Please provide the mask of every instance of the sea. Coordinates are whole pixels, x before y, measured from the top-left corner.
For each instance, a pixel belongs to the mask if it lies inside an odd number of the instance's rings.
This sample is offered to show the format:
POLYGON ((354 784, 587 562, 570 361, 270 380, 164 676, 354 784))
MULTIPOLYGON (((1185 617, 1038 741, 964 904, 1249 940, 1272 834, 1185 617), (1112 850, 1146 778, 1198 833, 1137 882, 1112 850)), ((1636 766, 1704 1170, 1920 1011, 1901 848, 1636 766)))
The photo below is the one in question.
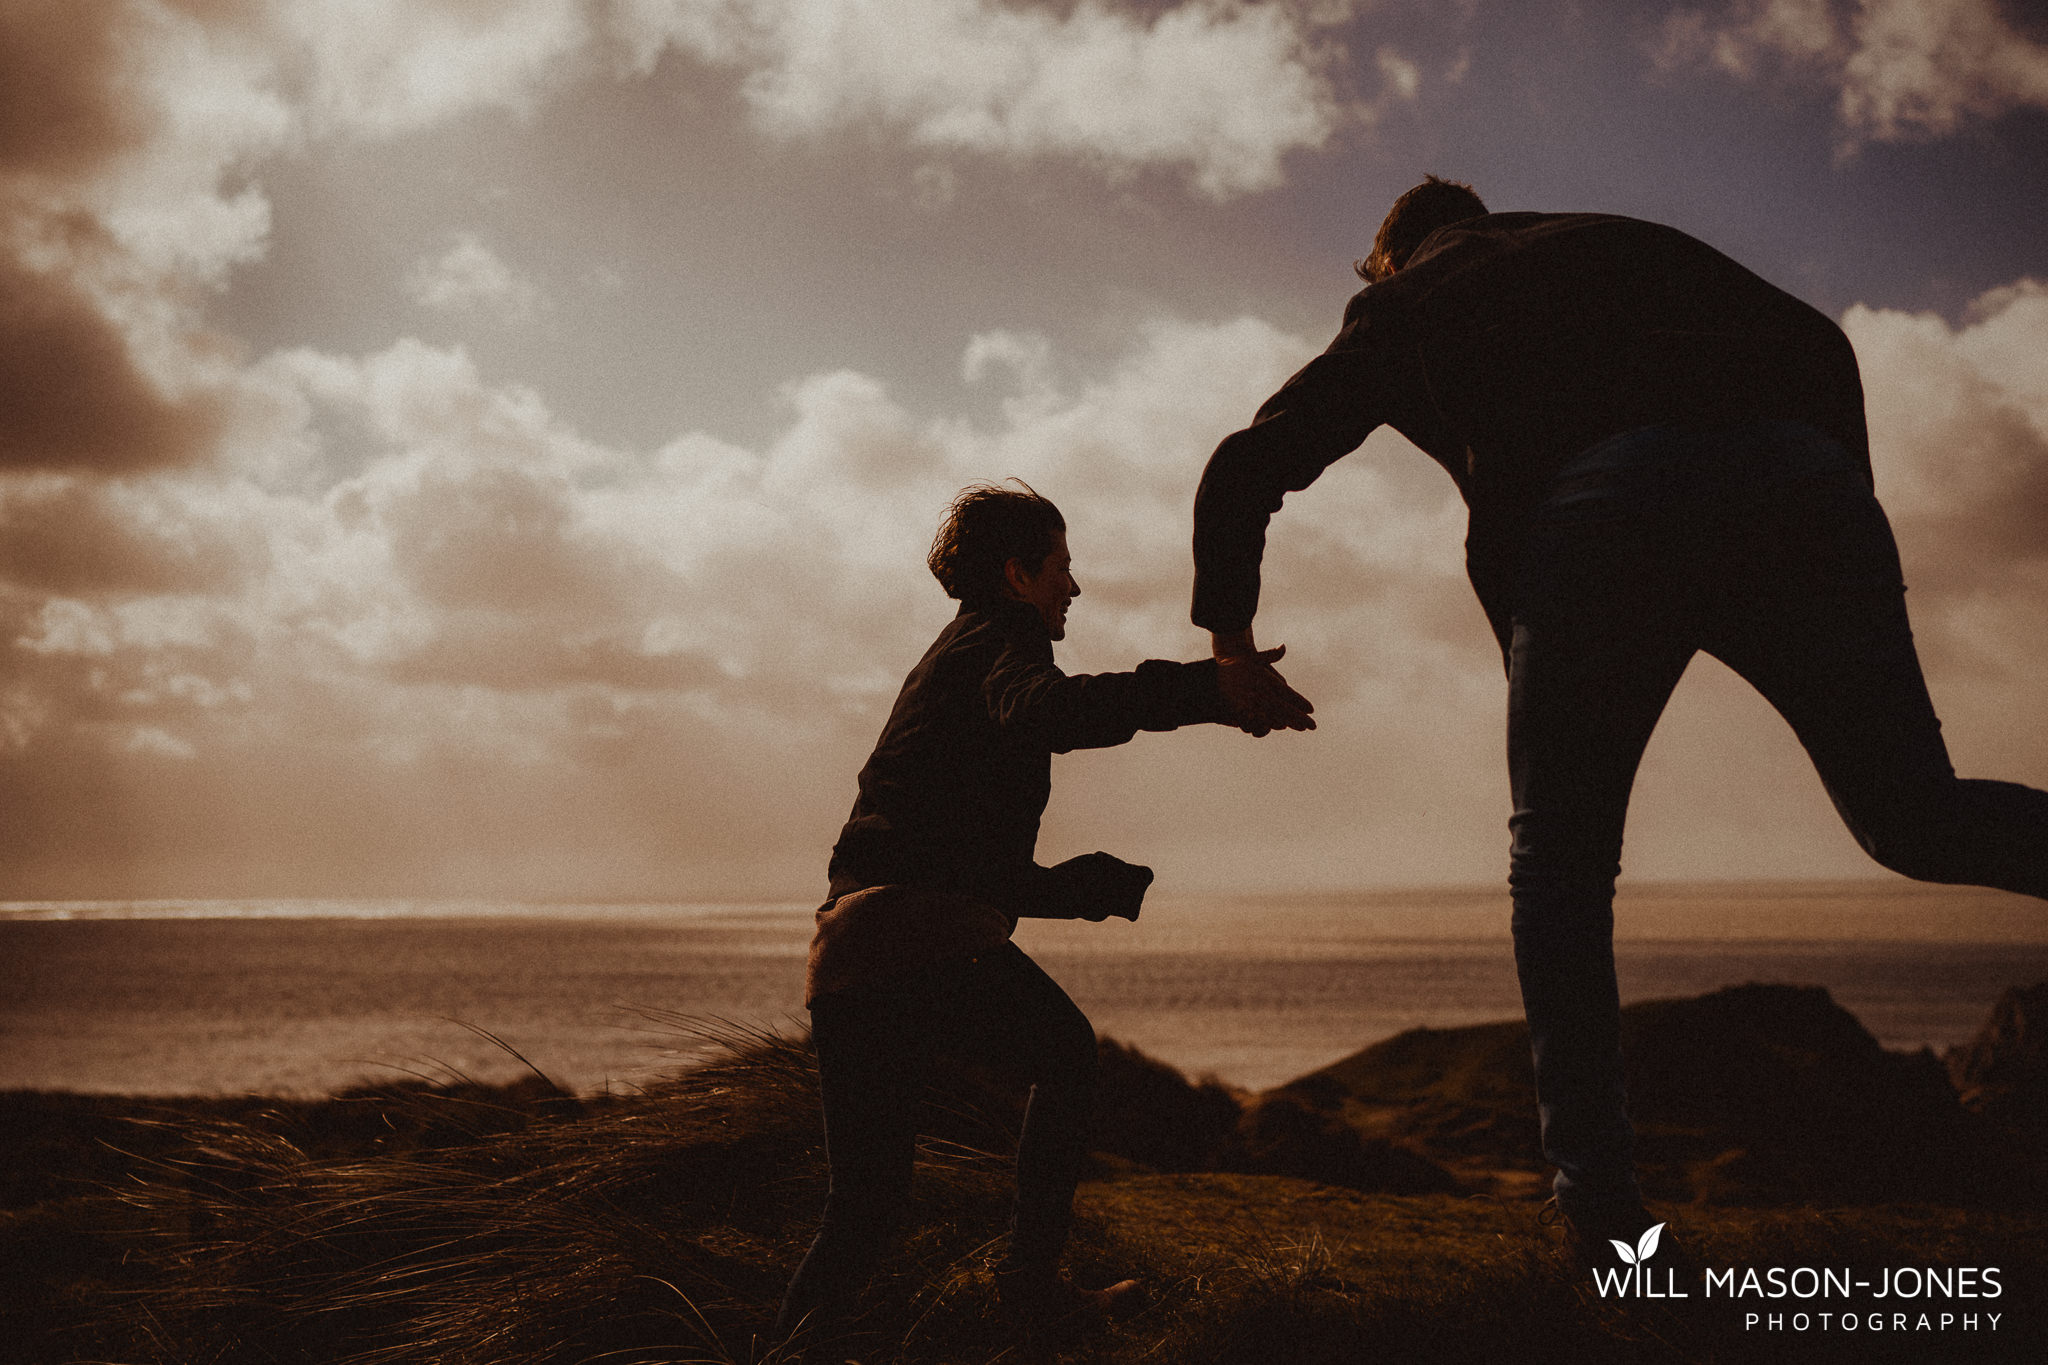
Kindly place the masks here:
MULTIPOLYGON (((534 1069, 577 1092, 632 1091, 754 1032, 797 1032, 813 903, 539 904, 475 901, 156 900, 0 903, 0 1087, 165 1096, 250 1093, 308 1097, 401 1079, 506 1081, 534 1069)), ((1253 1090, 1280 1084, 1406 1029, 1453 1027, 1520 1017, 1504 891, 1492 887, 1281 895, 1154 895, 1137 923, 1024 922, 1016 937, 1088 1013, 1099 1031, 1183 1069, 1253 1090)), ((2048 980, 2048 906, 2024 896, 1896 882, 1625 884, 1617 903, 1617 964, 1624 1001, 1689 996, 1748 981, 1821 985, 1888 1048, 1944 1050, 1973 1038, 2006 988, 2048 980)))

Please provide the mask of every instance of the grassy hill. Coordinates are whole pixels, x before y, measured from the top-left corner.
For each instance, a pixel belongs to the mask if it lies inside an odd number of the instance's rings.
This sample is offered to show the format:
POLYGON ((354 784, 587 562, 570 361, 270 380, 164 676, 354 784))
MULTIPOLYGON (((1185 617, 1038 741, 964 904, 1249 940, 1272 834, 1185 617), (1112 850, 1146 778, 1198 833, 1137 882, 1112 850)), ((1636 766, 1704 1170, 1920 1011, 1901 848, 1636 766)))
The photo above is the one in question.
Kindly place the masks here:
MULTIPOLYGON (((1768 1182, 1726 1183, 1656 1207, 1697 1261, 1716 1268, 1852 1267, 1867 1279, 1890 1267, 1998 1266, 1998 1300, 1617 1299, 1557 1253, 1538 1224, 1534 1180, 1512 1181, 1515 1134, 1487 1146, 1487 1116, 1506 1124, 1525 1057, 1506 1025, 1396 1038, 1281 1091, 1253 1097, 1179 1080, 1158 1064, 1107 1044, 1111 1121, 1081 1199, 1071 1261, 1083 1280, 1139 1275, 1151 1291, 1146 1312, 1056 1348, 1027 1353, 993 1318, 989 1274, 1006 1215, 1012 1101, 981 1077, 955 1076, 932 1114, 910 1235, 871 1285, 851 1330, 824 1359, 875 1362, 1063 1361, 1108 1363, 1449 1361, 2043 1360, 2048 1350, 2048 1217, 2039 1204, 1962 1191, 1878 1202, 1771 1196, 1768 1182), (1271 1172, 1339 1149, 1383 1156, 1337 1169, 1355 1184, 1449 1170, 1458 1178, 1433 1192, 1388 1193, 1271 1172), (1853 1309, 1883 1323, 1793 1331, 1789 1315, 1853 1309)), ((0 1360, 328 1365, 763 1362, 781 1358, 763 1334, 823 1202, 822 1154, 810 1057, 798 1040, 739 1036, 725 1059, 638 1094, 575 1100, 537 1081, 518 1087, 386 1088, 301 1104, 259 1101, 140 1102, 70 1096, 0 1096, 11 1167, 0 1231, 0 1360)), ((1818 1068, 1841 1069, 1835 1053, 1792 1050, 1793 1097, 1824 1118, 1818 1068)), ((1678 1087, 1700 1146, 1773 1128, 1715 1128, 1713 1093, 1678 1087)), ((1770 1013, 1678 1001, 1650 1021, 1691 1018, 1726 1033, 1770 1013)), ((1849 1049, 1865 1050, 1824 1011, 1779 998, 1849 1049)), ((1781 1050, 1799 1039, 1778 1021, 1761 1035, 1781 1050)))

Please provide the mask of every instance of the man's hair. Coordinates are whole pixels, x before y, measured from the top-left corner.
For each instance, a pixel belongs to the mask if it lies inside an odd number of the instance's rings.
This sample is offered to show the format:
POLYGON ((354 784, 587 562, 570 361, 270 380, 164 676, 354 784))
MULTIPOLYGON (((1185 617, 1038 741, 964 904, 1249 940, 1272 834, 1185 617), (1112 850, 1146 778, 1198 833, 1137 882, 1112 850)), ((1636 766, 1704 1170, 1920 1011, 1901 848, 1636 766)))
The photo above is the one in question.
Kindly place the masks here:
POLYGON ((1486 214, 1488 209, 1469 185, 1442 179, 1432 174, 1422 183, 1402 194, 1395 202, 1379 229, 1370 255, 1354 264, 1355 273, 1368 282, 1380 282, 1401 268, 1424 239, 1439 228, 1486 214))
POLYGON ((1004 567, 1014 557, 1036 574, 1052 550, 1054 536, 1066 531, 1066 523, 1056 506, 1014 477, 1007 484, 981 483, 962 489, 949 506, 927 556, 928 566, 949 597, 969 603, 1002 597, 1005 586, 1004 567))

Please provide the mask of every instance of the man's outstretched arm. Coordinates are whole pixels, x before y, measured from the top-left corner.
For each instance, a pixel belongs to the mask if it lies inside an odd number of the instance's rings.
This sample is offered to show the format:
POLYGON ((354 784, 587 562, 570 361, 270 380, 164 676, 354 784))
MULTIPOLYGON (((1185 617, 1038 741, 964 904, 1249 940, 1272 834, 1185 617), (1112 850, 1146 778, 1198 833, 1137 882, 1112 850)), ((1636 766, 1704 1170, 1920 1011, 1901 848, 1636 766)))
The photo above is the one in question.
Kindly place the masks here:
POLYGON ((1194 514, 1194 624, 1210 630, 1221 690, 1243 729, 1258 736, 1275 729, 1312 730, 1312 705, 1285 682, 1273 665, 1282 651, 1258 651, 1252 635, 1267 525, 1288 492, 1307 488, 1328 465, 1357 447, 1381 420, 1373 403, 1361 292, 1346 310, 1345 325, 1331 345, 1262 405, 1252 425, 1225 438, 1209 460, 1196 493, 1194 514))

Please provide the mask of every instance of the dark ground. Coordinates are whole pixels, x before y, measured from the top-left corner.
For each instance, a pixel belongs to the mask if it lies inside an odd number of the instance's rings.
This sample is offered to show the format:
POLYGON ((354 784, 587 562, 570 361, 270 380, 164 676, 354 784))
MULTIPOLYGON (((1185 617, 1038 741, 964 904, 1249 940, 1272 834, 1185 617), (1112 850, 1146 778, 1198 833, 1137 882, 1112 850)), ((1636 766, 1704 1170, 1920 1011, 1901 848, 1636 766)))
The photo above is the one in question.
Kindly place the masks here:
MULTIPOLYGON (((987 1266, 999 1246, 1016 1103, 993 1076, 952 1076, 933 1112, 912 1231, 830 1360, 946 1362, 1047 1359, 1093 1362, 1987 1360, 2048 1359, 2048 1214, 2039 1106, 2041 990, 2010 992, 1975 1043, 1947 1061, 1884 1052, 1819 990, 1753 986, 1628 1011, 1631 1088, 1654 1210, 1698 1266, 1759 1273, 1758 1295, 1655 1299, 1602 1293, 1537 1224, 1541 1183, 1520 1026, 1410 1032, 1262 1096, 1229 1091, 1105 1042, 1106 1103, 1071 1260, 1082 1279, 1140 1275, 1151 1304, 1139 1317, 1063 1343, 1025 1349, 991 1314, 987 1266), (1873 1286, 1843 1298, 1770 1297, 1769 1270, 1842 1269, 1873 1286), (1946 1292, 1877 1300, 1873 1288, 1896 1270, 1935 1270, 1946 1292)), ((760 1339, 822 1202, 822 1163, 810 1060, 801 1040, 732 1037, 728 1058, 636 1095, 577 1100, 547 1086, 382 1088, 310 1103, 0 1094, 0 1361, 346 1362, 767 1361, 775 1345, 760 1339)))

